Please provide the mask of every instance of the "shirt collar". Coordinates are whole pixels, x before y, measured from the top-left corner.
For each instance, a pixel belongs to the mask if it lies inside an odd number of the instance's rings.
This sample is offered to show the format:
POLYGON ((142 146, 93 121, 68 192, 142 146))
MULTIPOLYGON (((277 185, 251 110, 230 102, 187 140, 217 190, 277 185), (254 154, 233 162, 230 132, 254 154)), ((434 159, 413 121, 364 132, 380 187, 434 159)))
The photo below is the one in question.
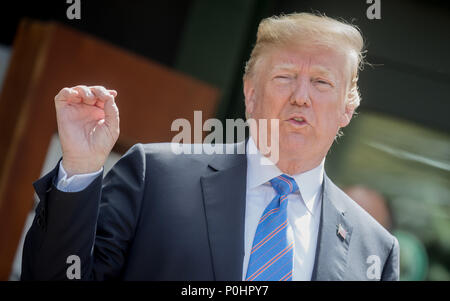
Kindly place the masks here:
MULTIPOLYGON (((247 144, 246 154, 247 156, 247 189, 253 189, 261 185, 267 184, 272 179, 282 174, 282 171, 274 164, 259 152, 252 137, 250 137, 247 144)), ((316 167, 308 171, 294 175, 290 175, 296 182, 299 188, 299 191, 304 202, 309 212, 313 214, 314 205, 317 194, 321 192, 321 188, 323 183, 324 173, 324 168, 325 156, 320 164, 316 167)))

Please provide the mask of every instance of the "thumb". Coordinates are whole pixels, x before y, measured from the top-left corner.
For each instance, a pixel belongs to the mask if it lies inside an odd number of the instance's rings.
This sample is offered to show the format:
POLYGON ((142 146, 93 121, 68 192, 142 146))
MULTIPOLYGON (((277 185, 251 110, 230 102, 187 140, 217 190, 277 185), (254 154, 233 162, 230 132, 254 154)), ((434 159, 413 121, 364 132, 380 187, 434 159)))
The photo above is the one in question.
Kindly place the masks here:
POLYGON ((105 122, 114 132, 115 130, 119 131, 119 111, 113 97, 108 97, 104 105, 105 121, 105 122))
POLYGON ((109 93, 114 97, 116 97, 118 94, 116 90, 108 90, 109 93))

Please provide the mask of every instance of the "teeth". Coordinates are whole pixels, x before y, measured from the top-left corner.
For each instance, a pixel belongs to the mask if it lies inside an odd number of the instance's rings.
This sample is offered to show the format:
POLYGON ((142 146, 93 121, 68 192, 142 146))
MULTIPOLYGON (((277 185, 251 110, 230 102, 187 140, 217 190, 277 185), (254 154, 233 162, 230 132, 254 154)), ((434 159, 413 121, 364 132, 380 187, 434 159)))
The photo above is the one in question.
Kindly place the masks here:
POLYGON ((293 118, 295 121, 302 122, 304 121, 303 118, 293 118))

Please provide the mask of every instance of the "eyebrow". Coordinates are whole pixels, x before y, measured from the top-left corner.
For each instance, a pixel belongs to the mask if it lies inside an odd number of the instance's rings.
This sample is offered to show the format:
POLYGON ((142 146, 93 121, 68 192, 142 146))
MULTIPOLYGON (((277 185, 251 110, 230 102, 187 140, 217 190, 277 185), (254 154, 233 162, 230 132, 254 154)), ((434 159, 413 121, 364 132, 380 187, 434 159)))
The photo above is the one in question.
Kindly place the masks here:
POLYGON ((275 71, 282 70, 289 70, 296 69, 296 66, 294 64, 284 63, 285 64, 281 64, 274 66, 273 70, 275 71))
MULTIPOLYGON (((312 67, 311 69, 313 73, 318 73, 325 76, 329 76, 335 78, 335 77, 331 71, 327 68, 320 66, 317 65, 312 67)), ((282 64, 276 65, 273 69, 274 71, 285 70, 290 70, 288 71, 296 70, 297 68, 296 64, 284 63, 282 64)))
POLYGON ((313 72, 317 72, 317 73, 326 77, 331 77, 332 79, 336 79, 336 76, 328 69, 324 67, 319 66, 315 66, 312 68, 313 72))

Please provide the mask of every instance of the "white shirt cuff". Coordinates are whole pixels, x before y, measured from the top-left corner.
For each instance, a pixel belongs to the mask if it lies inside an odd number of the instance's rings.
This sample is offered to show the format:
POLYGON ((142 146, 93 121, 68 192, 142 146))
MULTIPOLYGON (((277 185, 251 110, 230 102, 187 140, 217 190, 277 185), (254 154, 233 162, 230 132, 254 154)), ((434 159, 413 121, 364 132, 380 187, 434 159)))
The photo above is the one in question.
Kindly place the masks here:
POLYGON ((78 192, 84 190, 88 185, 92 183, 95 178, 103 171, 103 167, 99 170, 93 173, 79 174, 73 175, 69 178, 67 178, 67 173, 64 169, 62 163, 62 159, 59 164, 59 168, 57 180, 57 184, 56 186, 58 190, 65 192, 78 192))

